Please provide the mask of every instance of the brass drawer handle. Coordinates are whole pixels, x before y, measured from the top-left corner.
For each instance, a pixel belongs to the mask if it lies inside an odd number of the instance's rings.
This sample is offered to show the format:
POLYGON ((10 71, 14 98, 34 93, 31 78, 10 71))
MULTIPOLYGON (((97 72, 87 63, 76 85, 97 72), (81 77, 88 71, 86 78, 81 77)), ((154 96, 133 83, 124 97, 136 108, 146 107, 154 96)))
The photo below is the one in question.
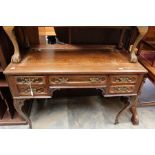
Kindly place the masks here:
POLYGON ((24 94, 29 94, 30 92, 31 96, 34 96, 34 94, 40 94, 44 93, 44 88, 41 87, 37 88, 32 88, 29 84, 29 88, 28 86, 25 90, 25 88, 21 89, 22 92, 24 92, 24 94))
POLYGON ((18 76, 17 81, 17 82, 25 84, 25 83, 29 83, 27 84, 32 83, 38 83, 43 82, 43 79, 40 77, 21 77, 19 78, 18 76))
POLYGON ((91 83, 100 83, 106 79, 103 77, 90 77, 89 80, 91 83))
POLYGON ((20 88, 20 92, 23 94, 24 93, 25 94, 29 94, 30 92, 31 96, 33 96, 33 92, 31 92, 32 90, 28 87, 26 88, 20 88))
POLYGON ((29 83, 30 82, 29 78, 25 77, 26 78, 22 77, 24 78, 19 77, 21 78, 18 77, 16 80, 17 80, 17 82, 25 84, 25 83, 29 83))
POLYGON ((117 92, 124 92, 128 93, 131 92, 132 89, 132 86, 131 88, 130 86, 131 90, 128 88, 130 87, 121 86, 117 86, 119 87, 114 87, 114 91, 117 92))
POLYGON ((31 86, 31 82, 30 84, 29 82, 28 87, 24 87, 20 88, 20 92, 25 94, 29 94, 30 92, 31 96, 34 96, 34 94, 33 90, 31 86))
POLYGON ((118 82, 119 84, 121 82, 126 83, 131 82, 135 82, 136 78, 134 77, 116 77, 115 79, 114 77, 114 82, 118 82))
POLYGON ((68 78, 64 77, 60 77, 56 79, 55 78, 54 83, 61 84, 67 83, 69 80, 68 78))
POLYGON ((43 81, 43 79, 41 78, 31 78, 31 82, 35 83, 39 83, 43 81))
POLYGON ((39 93, 44 93, 44 88, 40 87, 38 88, 33 88, 32 90, 36 93, 41 94, 39 93))

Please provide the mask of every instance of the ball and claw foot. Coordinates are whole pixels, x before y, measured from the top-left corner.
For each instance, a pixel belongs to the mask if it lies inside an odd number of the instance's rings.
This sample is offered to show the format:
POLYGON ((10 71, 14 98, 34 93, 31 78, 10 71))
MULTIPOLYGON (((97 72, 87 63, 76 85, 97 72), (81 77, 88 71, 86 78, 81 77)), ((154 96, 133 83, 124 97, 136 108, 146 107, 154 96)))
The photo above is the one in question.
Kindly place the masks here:
POLYGON ((133 125, 139 125, 139 120, 136 108, 135 107, 131 107, 133 108, 130 108, 130 112, 132 113, 131 121, 133 125))
POLYGON ((132 116, 131 121, 133 124, 134 125, 139 125, 139 119, 136 118, 132 116))
POLYGON ((19 63, 21 60, 21 56, 18 54, 14 54, 11 59, 11 62, 14 63, 19 63))
POLYGON ((130 61, 130 62, 135 63, 138 61, 136 54, 137 54, 138 49, 136 48, 133 49, 133 45, 131 45, 129 49, 130 53, 130 58, 131 56, 130 61))
POLYGON ((138 60, 136 55, 132 53, 131 55, 131 59, 130 60, 132 63, 136 63, 138 60))
POLYGON ((32 121, 28 122, 29 126, 29 129, 32 129, 32 122, 30 122, 32 121))

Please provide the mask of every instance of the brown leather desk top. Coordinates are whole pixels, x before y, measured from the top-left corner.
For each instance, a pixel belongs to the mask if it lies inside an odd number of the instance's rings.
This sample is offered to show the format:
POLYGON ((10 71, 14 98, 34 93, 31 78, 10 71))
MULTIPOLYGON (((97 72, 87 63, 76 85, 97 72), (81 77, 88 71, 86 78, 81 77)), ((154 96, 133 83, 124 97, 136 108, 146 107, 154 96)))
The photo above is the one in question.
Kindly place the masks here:
POLYGON ((147 73, 146 69, 139 63, 130 63, 130 58, 129 54, 125 51, 111 50, 102 50, 98 49, 94 50, 75 50, 69 49, 71 50, 63 49, 42 49, 41 51, 32 49, 27 52, 20 64, 10 63, 4 72, 5 74, 9 74, 13 75, 18 74, 59 74, 63 73, 72 74, 76 74, 76 73, 80 74, 95 73, 95 74, 102 73, 106 74, 111 73, 132 73, 144 74, 147 73))

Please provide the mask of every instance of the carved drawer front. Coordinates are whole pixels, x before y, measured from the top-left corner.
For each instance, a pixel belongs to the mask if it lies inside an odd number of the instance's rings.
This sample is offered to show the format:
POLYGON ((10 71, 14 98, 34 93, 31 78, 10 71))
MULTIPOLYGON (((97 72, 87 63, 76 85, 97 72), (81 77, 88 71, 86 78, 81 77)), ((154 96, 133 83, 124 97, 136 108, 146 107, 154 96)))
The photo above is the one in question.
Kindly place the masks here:
POLYGON ((131 84, 135 84, 137 81, 138 76, 136 75, 112 75, 114 76, 110 76, 110 80, 112 84, 129 84, 127 83, 131 84))
POLYGON ((125 94, 134 93, 135 89, 135 86, 133 85, 117 85, 113 86, 110 86, 109 91, 109 93, 116 94, 125 94))
POLYGON ((32 86, 26 85, 17 85, 17 90, 18 88, 19 95, 24 96, 34 96, 47 95, 47 90, 45 86, 45 85, 32 86))
POLYGON ((16 83, 19 84, 31 84, 29 83, 34 84, 45 84, 45 77, 43 76, 18 76, 14 77, 16 78, 16 83))
POLYGON ((51 86, 52 84, 54 86, 59 85, 105 85, 107 81, 107 77, 103 75, 98 75, 94 76, 93 74, 93 76, 89 75, 79 75, 81 76, 77 75, 78 76, 74 75, 63 75, 65 76, 61 75, 63 76, 50 76, 49 81, 51 86))

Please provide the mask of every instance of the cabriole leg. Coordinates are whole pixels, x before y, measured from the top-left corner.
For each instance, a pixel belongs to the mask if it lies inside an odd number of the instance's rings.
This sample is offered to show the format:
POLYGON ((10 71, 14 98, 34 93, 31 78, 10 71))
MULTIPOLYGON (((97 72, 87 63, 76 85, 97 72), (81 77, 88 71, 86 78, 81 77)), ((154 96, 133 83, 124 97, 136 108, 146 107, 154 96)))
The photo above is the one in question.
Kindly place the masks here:
POLYGON ((114 125, 115 124, 118 124, 119 122, 119 118, 121 114, 127 110, 130 106, 129 98, 128 97, 124 97, 120 99, 123 99, 121 101, 126 103, 126 104, 119 112, 116 116, 115 121, 114 125))
POLYGON ((134 125, 138 125, 139 124, 139 120, 137 111, 136 106, 137 108, 138 97, 136 96, 132 97, 131 96, 131 100, 132 104, 131 102, 130 112, 132 113, 131 121, 133 124, 134 125))
POLYGON ((26 100, 22 99, 14 99, 14 105, 16 110, 21 117, 25 120, 26 120, 29 125, 30 128, 32 128, 32 124, 31 121, 27 115, 22 111, 22 107, 24 106, 24 101, 26 100))

